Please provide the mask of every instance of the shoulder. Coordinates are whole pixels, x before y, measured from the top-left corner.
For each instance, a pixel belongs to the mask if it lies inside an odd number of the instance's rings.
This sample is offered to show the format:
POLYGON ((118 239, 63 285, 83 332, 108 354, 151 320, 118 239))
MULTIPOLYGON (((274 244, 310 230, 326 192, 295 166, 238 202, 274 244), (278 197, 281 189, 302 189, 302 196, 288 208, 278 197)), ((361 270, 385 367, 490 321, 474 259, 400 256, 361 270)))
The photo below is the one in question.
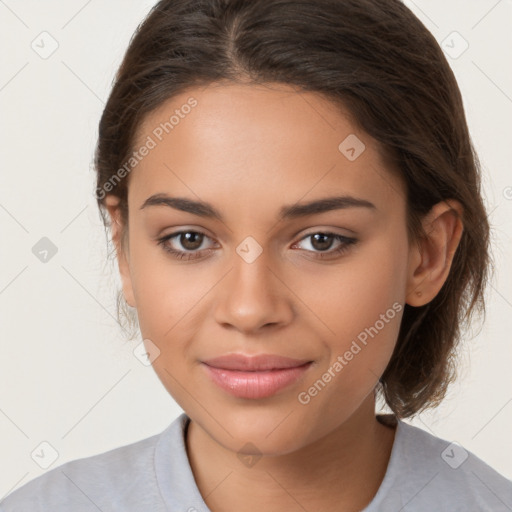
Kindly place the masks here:
POLYGON ((71 510, 75 512, 105 510, 129 510, 128 505, 125 509, 121 504, 140 503, 140 489, 145 489, 147 493, 155 486, 154 467, 154 454, 156 445, 162 433, 145 439, 95 455, 70 461, 61 465, 30 481, 10 494, 0 502, 0 512, 6 512, 50 510, 56 511, 71 510), (113 507, 113 501, 117 506, 113 507))
POLYGON ((418 512, 425 510, 450 511, 512 511, 512 482, 499 473, 482 460, 458 443, 446 440, 405 422, 399 420, 395 437, 395 442, 384 480, 368 512, 381 509, 372 507, 378 504, 400 505, 397 509, 403 508, 404 512, 411 510, 418 512))

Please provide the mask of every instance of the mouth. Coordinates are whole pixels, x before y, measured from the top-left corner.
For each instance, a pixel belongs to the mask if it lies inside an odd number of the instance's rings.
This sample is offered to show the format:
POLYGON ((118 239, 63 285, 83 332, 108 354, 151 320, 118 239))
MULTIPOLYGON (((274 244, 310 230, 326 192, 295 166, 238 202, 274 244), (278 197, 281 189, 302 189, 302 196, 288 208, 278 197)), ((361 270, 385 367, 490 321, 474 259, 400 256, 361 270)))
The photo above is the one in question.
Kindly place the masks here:
POLYGON ((300 360, 274 355, 247 356, 240 354, 231 354, 202 362, 202 366, 212 381, 223 390, 230 394, 239 398, 252 399, 259 399, 269 397, 292 384, 302 377, 312 365, 313 361, 309 360, 300 360))
POLYGON ((244 371, 258 371, 277 370, 293 368, 301 366, 311 361, 306 359, 300 360, 272 354, 261 354, 252 356, 234 353, 210 359, 203 362, 207 365, 218 369, 244 371))

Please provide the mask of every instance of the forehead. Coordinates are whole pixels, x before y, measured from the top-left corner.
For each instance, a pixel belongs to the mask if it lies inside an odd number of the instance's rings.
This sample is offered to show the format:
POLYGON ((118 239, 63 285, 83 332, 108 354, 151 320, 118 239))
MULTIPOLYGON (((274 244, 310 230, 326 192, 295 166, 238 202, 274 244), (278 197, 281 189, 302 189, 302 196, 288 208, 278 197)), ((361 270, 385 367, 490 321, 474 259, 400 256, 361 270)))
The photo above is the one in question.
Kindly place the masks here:
POLYGON ((317 93, 301 91, 292 86, 284 85, 211 84, 204 87, 190 89, 168 100, 146 117, 138 131, 134 148, 150 147, 138 161, 130 175, 129 202, 139 208, 148 196, 159 193, 206 200, 224 211, 245 209, 251 203, 252 210, 264 200, 265 209, 278 211, 282 205, 329 195, 348 194, 370 200, 382 211, 403 205, 405 195, 402 183, 385 165, 376 142, 352 123, 344 110, 317 93))

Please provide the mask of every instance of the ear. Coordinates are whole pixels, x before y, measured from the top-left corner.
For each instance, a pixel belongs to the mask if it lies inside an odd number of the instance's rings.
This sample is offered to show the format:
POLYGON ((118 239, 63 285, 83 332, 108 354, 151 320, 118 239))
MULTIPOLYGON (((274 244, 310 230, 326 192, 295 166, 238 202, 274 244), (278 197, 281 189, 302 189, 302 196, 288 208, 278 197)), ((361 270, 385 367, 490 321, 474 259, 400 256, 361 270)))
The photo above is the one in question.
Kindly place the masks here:
POLYGON ((458 201, 450 199, 436 204, 425 217, 422 223, 427 236, 412 247, 410 253, 408 270, 406 304, 417 307, 429 303, 438 293, 447 279, 452 264, 453 258, 461 238, 463 230, 462 216, 463 212, 463 207, 458 201))
POLYGON ((111 223, 112 239, 116 249, 117 259, 123 287, 123 294, 126 301, 131 307, 136 307, 135 302, 130 272, 128 247, 123 247, 122 238, 123 226, 120 207, 119 208, 120 200, 117 196, 110 194, 105 197, 105 205, 108 211, 110 217, 111 223))

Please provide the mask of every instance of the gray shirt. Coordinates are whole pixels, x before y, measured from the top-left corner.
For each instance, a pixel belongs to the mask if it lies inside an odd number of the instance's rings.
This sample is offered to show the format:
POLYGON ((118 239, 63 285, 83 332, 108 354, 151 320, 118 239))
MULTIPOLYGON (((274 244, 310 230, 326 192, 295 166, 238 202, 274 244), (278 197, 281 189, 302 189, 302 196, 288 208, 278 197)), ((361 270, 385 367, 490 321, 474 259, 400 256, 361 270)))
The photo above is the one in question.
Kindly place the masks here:
MULTIPOLYGON (((186 452, 185 435, 190 418, 183 413, 160 434, 99 454, 65 463, 30 481, 11 493, 0 502, 0 512, 35 512, 39 511, 66 512, 131 511, 166 512, 210 512, 196 485, 186 452)), ((512 483, 470 452, 458 445, 434 436, 423 430, 398 420, 394 443, 385 476, 376 495, 363 512, 387 511, 391 512, 490 511, 512 511, 512 483)), ((379 421, 385 423, 394 420, 391 415, 378 415, 379 421)))

